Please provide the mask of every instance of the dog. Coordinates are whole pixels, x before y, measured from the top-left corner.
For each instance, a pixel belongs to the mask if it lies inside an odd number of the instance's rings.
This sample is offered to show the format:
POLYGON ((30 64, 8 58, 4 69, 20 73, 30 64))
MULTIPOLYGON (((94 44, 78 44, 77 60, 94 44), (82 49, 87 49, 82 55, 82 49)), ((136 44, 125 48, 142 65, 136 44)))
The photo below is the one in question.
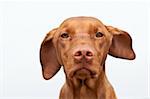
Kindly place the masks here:
POLYGON ((109 82, 106 76, 105 71, 105 61, 107 57, 108 54, 114 57, 119 58, 130 60, 136 59, 135 58, 135 54, 132 47, 132 40, 130 35, 126 32, 112 26, 108 26, 104 25, 101 21, 96 18, 92 17, 81 16, 79 17, 72 17, 67 19, 57 28, 55 28, 48 33, 44 39, 41 45, 40 52, 40 61, 42 66, 42 70, 43 76, 46 80, 51 79, 60 69, 62 65, 63 67, 66 78, 66 81, 61 90, 60 94, 59 99, 117 99, 113 88, 109 82))

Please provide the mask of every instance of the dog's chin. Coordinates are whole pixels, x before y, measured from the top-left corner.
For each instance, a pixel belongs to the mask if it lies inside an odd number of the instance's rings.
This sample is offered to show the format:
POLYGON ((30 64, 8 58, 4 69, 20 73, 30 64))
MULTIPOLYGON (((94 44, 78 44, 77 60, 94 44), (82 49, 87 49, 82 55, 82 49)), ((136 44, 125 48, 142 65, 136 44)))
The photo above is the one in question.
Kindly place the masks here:
POLYGON ((96 77, 96 73, 90 70, 90 69, 85 68, 81 68, 77 70, 74 72, 73 78, 74 76, 76 79, 83 80, 91 79, 96 77))
POLYGON ((79 69, 81 70, 77 70, 74 74, 74 77, 78 79, 83 80, 90 78, 91 74, 89 70, 85 69, 79 69))

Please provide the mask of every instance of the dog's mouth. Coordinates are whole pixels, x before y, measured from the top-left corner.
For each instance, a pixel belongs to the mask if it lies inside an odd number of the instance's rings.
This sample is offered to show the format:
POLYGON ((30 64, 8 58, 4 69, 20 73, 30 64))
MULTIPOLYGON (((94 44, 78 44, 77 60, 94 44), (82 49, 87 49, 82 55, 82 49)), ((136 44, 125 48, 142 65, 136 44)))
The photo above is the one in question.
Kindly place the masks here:
POLYGON ((75 70, 72 76, 73 77, 75 77, 77 79, 84 80, 92 78, 94 78, 98 75, 95 74, 97 73, 87 68, 81 67, 83 68, 77 68, 79 69, 75 70))

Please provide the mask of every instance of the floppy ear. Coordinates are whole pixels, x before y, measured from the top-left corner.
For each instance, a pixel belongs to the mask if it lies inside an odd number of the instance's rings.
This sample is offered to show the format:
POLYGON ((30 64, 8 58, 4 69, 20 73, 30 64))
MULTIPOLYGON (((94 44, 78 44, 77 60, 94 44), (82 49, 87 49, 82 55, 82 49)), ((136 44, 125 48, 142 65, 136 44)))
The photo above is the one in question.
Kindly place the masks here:
POLYGON ((121 30, 113 27, 111 26, 106 26, 106 27, 109 33, 110 32, 112 35, 113 33, 112 43, 109 50, 109 54, 112 56, 119 58, 127 59, 131 60, 135 59, 135 54, 132 48, 132 40, 130 36, 127 32, 121 30))
POLYGON ((61 66, 60 65, 58 61, 55 48, 53 42, 53 36, 57 29, 54 29, 48 33, 45 38, 41 45, 40 52, 40 60, 42 67, 42 69, 43 77, 47 80, 53 77, 59 70, 61 66))

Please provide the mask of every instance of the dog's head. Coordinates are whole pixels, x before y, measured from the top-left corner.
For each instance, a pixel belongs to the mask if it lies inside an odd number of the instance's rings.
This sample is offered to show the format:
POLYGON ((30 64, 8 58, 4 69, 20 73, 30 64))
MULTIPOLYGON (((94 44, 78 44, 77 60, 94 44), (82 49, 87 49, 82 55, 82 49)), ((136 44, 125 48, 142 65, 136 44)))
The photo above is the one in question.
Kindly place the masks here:
POLYGON ((64 66, 64 68, 67 78, 71 79, 74 78, 80 79, 85 80, 83 79, 97 78, 103 71, 104 66, 107 55, 108 54, 115 57, 120 58, 132 60, 136 57, 132 48, 132 40, 129 34, 126 32, 111 26, 106 26, 101 22, 98 19, 90 17, 74 17, 66 20, 57 28, 54 29, 48 33, 41 45, 40 54, 41 63, 42 65, 43 75, 45 79, 49 79, 55 75, 59 70, 61 66, 64 66))

